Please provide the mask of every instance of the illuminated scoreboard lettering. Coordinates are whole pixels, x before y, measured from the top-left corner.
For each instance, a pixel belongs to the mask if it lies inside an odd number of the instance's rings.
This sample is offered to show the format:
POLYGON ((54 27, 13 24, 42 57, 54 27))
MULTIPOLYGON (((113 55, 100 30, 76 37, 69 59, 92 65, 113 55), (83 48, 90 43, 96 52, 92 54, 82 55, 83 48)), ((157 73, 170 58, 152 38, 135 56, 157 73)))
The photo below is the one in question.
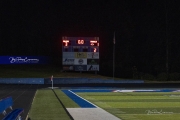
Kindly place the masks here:
POLYGON ((82 45, 86 42, 83 40, 77 40, 77 42, 76 40, 77 44, 82 44, 82 45))
POLYGON ((65 46, 69 46, 69 40, 63 40, 64 47, 65 46))
POLYGON ((99 46, 99 42, 96 40, 90 40, 90 45, 93 46, 99 46))
POLYGON ((99 71, 99 62, 96 61, 99 61, 99 37, 62 37, 62 61, 63 69, 67 71, 69 70, 78 71, 99 71))

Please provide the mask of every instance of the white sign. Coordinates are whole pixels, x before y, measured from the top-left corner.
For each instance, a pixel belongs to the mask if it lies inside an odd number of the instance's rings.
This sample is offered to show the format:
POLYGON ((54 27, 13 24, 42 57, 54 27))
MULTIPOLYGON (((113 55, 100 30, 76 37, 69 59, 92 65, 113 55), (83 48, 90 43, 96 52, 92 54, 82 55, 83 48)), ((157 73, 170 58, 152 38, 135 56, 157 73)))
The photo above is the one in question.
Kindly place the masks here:
POLYGON ((87 54, 87 58, 88 58, 91 59, 89 58, 94 59, 99 59, 99 52, 88 52, 87 54))
POLYGON ((68 58, 63 58, 63 65, 73 65, 74 63, 74 59, 68 58))
POLYGON ((63 52, 63 58, 75 58, 74 52, 63 52))
POLYGON ((99 65, 87 65, 87 71, 99 71, 99 65))
POLYGON ((87 65, 87 59, 78 58, 80 59, 75 59, 74 64, 77 65, 87 65))

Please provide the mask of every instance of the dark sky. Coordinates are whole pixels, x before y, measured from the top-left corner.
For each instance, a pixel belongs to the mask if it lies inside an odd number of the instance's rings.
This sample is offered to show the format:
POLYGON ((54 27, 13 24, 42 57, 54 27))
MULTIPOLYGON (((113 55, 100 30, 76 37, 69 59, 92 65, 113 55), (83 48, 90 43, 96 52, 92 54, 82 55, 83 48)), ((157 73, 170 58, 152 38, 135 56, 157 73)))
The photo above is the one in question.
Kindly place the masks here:
MULTIPOLYGON (((100 46, 101 54, 104 59, 112 57, 113 36, 113 32, 116 31, 116 52, 117 58, 126 61, 133 58, 136 61, 148 60, 157 59, 157 57, 164 59, 165 57, 166 41, 168 37, 171 50, 171 55, 178 56, 180 51, 179 47, 180 13, 179 0, 58 0, 54 1, 48 0, 1 0, 0 3, 0 55, 53 55, 51 54, 60 55, 61 53, 61 36, 83 36, 87 37, 96 36, 100 36, 100 46)), ((154 64, 159 64, 158 62, 154 64)))

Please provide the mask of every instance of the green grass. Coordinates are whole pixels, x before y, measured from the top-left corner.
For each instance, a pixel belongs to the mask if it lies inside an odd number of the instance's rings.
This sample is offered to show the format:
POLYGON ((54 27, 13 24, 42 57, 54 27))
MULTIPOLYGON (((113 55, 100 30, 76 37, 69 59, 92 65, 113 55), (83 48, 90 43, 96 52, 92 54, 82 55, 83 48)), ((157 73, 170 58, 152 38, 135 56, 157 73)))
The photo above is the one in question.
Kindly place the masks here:
POLYGON ((71 99, 66 95, 59 89, 56 89, 54 90, 60 100, 62 101, 63 105, 67 108, 77 108, 81 107, 77 104, 71 99))
MULTIPOLYGON (((180 93, 178 92, 145 92, 123 93, 114 93, 110 92, 104 93, 98 93, 94 92, 96 93, 76 93, 79 95, 100 107, 123 120, 176 120, 180 119, 180 93)), ((70 120, 69 116, 67 114, 51 89, 41 89, 37 91, 37 92, 30 111, 29 116, 32 120, 55 120, 60 118, 63 120, 70 120)), ((78 108, 80 107, 60 90, 55 88, 55 92, 66 108, 78 108)))
POLYGON ((57 66, 39 65, 0 65, 0 78, 49 78, 53 75, 55 77, 66 77, 73 78, 71 77, 92 78, 97 78, 108 79, 112 79, 112 77, 108 77, 99 75, 94 73, 95 72, 83 72, 81 73, 76 71, 70 72, 63 72, 60 70, 62 69, 57 66))
POLYGON ((154 92, 156 93, 150 92, 139 92, 133 93, 134 92, 130 93, 78 93, 78 95, 79 95, 93 103, 107 111, 113 114, 123 120, 176 120, 180 119, 180 93, 178 92, 166 92, 168 93, 162 92, 154 92))
MULTIPOLYGON (((37 91, 32 105, 29 114, 29 118, 32 120, 60 120, 58 119, 65 120, 71 120, 70 118, 57 98, 54 93, 51 89, 42 89, 37 91)), ((76 104, 59 90, 55 90, 58 96, 62 96, 60 97, 67 102, 66 104, 70 102, 72 104, 68 104, 70 105, 78 107, 78 105, 76 104)))

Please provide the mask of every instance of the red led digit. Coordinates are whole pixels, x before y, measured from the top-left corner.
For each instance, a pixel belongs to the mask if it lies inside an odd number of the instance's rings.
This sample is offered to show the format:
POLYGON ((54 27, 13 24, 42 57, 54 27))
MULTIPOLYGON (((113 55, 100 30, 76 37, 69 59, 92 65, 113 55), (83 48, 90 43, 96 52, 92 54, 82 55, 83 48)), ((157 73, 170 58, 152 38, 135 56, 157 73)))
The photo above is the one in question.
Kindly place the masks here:
POLYGON ((81 44, 81 40, 78 40, 78 44, 81 44))
POLYGON ((63 40, 63 43, 65 43, 65 46, 68 46, 69 40, 63 40))
POLYGON ((90 43, 91 46, 93 46, 95 45, 93 44, 98 42, 94 40, 91 40, 90 43))
POLYGON ((78 44, 84 44, 84 40, 78 40, 78 44))
POLYGON ((96 48, 94 48, 94 52, 96 52, 96 48))
POLYGON ((84 44, 84 40, 81 40, 81 44, 84 44))

